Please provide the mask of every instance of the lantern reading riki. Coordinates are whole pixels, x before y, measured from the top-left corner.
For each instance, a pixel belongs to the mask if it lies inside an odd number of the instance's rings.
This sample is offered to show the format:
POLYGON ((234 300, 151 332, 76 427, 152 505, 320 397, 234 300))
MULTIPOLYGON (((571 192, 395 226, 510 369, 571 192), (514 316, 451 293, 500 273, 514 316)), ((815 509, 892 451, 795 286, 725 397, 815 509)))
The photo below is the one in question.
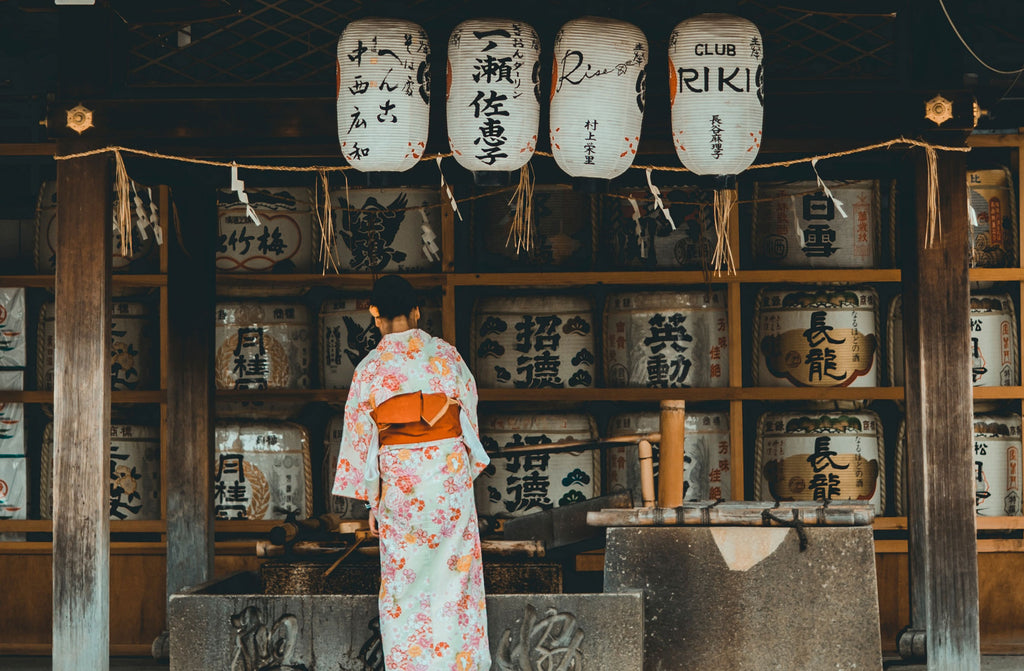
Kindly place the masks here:
POLYGON ((522 168, 535 153, 539 121, 539 64, 540 43, 536 31, 525 23, 504 19, 474 19, 459 24, 451 34, 448 47, 447 96, 448 140, 455 160, 463 167, 473 172, 477 184, 507 183, 509 172, 522 168))
POLYGON ((742 18, 725 14, 703 14, 680 22, 669 37, 670 100, 673 142, 682 165, 699 175, 714 175, 720 177, 716 186, 716 224, 719 234, 714 263, 716 269, 724 259, 732 271, 734 265, 725 230, 729 212, 735 204, 734 181, 737 174, 748 168, 757 156, 761 141, 763 112, 763 42, 756 25, 742 18))
POLYGON ((365 172, 400 172, 410 169, 423 155, 427 143, 430 95, 429 45, 426 33, 419 25, 405 20, 386 18, 367 18, 351 22, 342 33, 337 46, 337 99, 338 133, 342 154, 352 167, 365 172))
POLYGON ((607 18, 586 17, 565 23, 555 38, 550 111, 550 141, 554 158, 560 168, 574 178, 609 180, 622 174, 632 164, 638 147, 645 104, 648 43, 642 31, 632 24, 607 18))

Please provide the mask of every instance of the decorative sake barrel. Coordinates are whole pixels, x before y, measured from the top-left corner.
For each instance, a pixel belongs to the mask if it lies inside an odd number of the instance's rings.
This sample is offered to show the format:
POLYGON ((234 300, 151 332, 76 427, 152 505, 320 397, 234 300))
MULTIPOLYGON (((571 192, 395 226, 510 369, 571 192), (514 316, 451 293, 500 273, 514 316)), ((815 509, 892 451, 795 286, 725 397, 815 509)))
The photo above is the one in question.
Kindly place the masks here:
MULTIPOLYGON (((111 424, 110 429, 110 481, 109 488, 111 520, 156 520, 161 518, 160 475, 160 435, 158 427, 132 424, 111 424)), ((40 481, 40 498, 41 518, 52 519, 53 492, 52 481, 53 459, 53 423, 44 428, 41 456, 40 481)))
MULTIPOLYGON (((159 387, 159 347, 158 343, 159 325, 155 308, 150 302, 128 301, 120 301, 112 303, 111 339, 111 390, 118 391, 153 389, 159 387)), ((54 390, 55 304, 49 301, 41 307, 38 335, 37 383, 40 389, 54 390)))
POLYGON ((609 295, 606 300, 604 319, 604 358, 606 383, 612 387, 715 387, 728 385, 728 333, 726 300, 724 291, 693 290, 674 292, 635 292, 609 295))
MULTIPOLYGON (((990 386, 1014 386, 1019 384, 1018 339, 1017 323, 1013 301, 1008 294, 972 294, 970 298, 970 339, 972 384, 977 387, 990 386)), ((905 385, 905 352, 903 342, 903 322, 902 299, 897 295, 890 304, 888 319, 889 345, 888 350, 888 366, 893 386, 905 385)))
POLYGON ((713 193, 708 190, 685 186, 661 186, 663 204, 669 209, 673 222, 669 222, 660 208, 656 206, 649 190, 643 189, 630 189, 618 192, 605 200, 604 214, 605 228, 612 246, 613 262, 617 267, 633 267, 699 270, 710 262, 717 237, 713 220, 713 193))
MULTIPOLYGON (((730 438, 729 416, 727 412, 688 412, 685 417, 684 462, 684 501, 693 501, 731 499, 730 438)), ((638 448, 635 443, 606 449, 606 483, 609 491, 625 490, 632 494, 634 506, 642 505, 642 494, 638 448)), ((660 432, 660 413, 656 411, 644 411, 616 415, 611 419, 608 432, 611 437, 637 434, 660 432)), ((653 443, 654 459, 655 491, 657 491, 659 443, 653 443)))
MULTIPOLYGON (((600 450, 589 451, 519 455, 502 458, 494 458, 475 483, 477 509, 482 516, 517 517, 596 497, 601 495, 600 450)), ((562 441, 595 439, 598 434, 592 418, 585 414, 530 414, 484 414, 480 419, 480 438, 487 452, 515 446, 540 445, 562 441)))
MULTIPOLYGON (((121 254, 121 238, 117 224, 117 198, 114 194, 112 246, 112 272, 152 273, 158 269, 158 256, 157 252, 158 238, 153 223, 159 220, 156 208, 158 197, 154 189, 132 182, 129 193, 133 200, 136 195, 141 199, 142 218, 134 201, 131 205, 132 227, 132 247, 130 255, 126 257, 121 254)), ((36 212, 35 243, 35 266, 38 273, 53 274, 56 268, 57 210, 58 197, 56 182, 44 182, 40 191, 36 212)))
POLYGON ((0 454, 0 520, 9 519, 27 519, 27 493, 28 487, 27 460, 24 454, 0 454))
POLYGON ((240 201, 237 192, 225 189, 218 192, 218 240, 216 266, 220 272, 289 272, 312 273, 314 243, 312 197, 308 188, 277 188, 245 189, 250 206, 257 214, 259 225, 248 216, 245 204, 240 201))
POLYGON ((437 188, 398 188, 337 190, 331 193, 338 265, 343 272, 375 273, 436 272, 441 268, 441 233, 440 196, 437 188))
POLYGON ((24 288, 0 288, 0 367, 17 368, 24 368, 26 364, 26 317, 25 292, 24 288))
POLYGON ((591 198, 564 185, 537 185, 534 189, 531 205, 533 236, 530 249, 517 249, 510 236, 516 209, 514 200, 510 202, 508 193, 502 193, 475 201, 473 210, 480 250, 477 260, 479 270, 584 270, 590 267, 592 257, 591 198))
POLYGON ((340 445, 344 427, 344 417, 341 413, 332 415, 327 424, 324 436, 324 460, 322 466, 322 475, 325 509, 328 513, 336 513, 345 518, 351 518, 364 519, 368 517, 368 510, 363 501, 347 497, 336 496, 331 493, 333 486, 339 457, 340 445))
POLYGON ((291 512, 301 519, 313 514, 313 491, 308 432, 302 425, 286 422, 218 422, 215 431, 216 454, 215 461, 214 509, 217 519, 248 519, 252 520, 283 519, 291 512))
POLYGON ((754 182, 753 254, 757 264, 768 267, 791 268, 874 268, 880 264, 881 222, 879 183, 876 179, 855 181, 825 181, 833 197, 829 198, 815 181, 781 182, 754 182))
POLYGON ((20 391, 24 389, 24 370, 0 370, 0 390, 9 391, 20 391))
POLYGON ((595 354, 596 350, 593 323, 593 304, 589 297, 569 295, 535 295, 481 298, 475 303, 472 324, 472 368, 479 388, 585 388, 594 386, 595 354))
POLYGON ((800 286, 776 290, 763 289, 759 291, 755 307, 752 364, 753 384, 758 386, 839 387, 871 387, 878 385, 879 338, 877 334, 878 314, 878 296, 873 288, 860 286, 852 287, 800 286))
POLYGON ((215 339, 216 343, 215 376, 217 389, 309 389, 312 364, 312 348, 309 316, 306 307, 297 303, 270 302, 269 303, 218 303, 216 311, 215 339))
POLYGON ((855 412, 799 412, 765 413, 759 418, 755 451, 754 497, 758 500, 801 501, 824 500, 858 500, 873 503, 877 515, 885 510, 885 486, 884 447, 881 422, 875 412, 860 410, 855 412))
POLYGON ((968 203, 971 237, 972 265, 978 267, 1012 267, 1017 265, 1016 243, 1017 221, 1017 206, 1012 175, 1007 168, 970 171, 967 173, 968 203))
MULTIPOLYGON (((320 371, 323 387, 330 389, 349 388, 356 365, 380 342, 380 333, 375 324, 374 319, 368 312, 369 298, 342 297, 329 299, 323 302, 320 308, 318 326, 320 371)), ((440 303, 429 300, 420 309, 420 318, 417 327, 436 337, 442 337, 442 316, 440 303)))
POLYGON ((0 403, 0 455, 25 455, 24 408, 23 403, 0 403))

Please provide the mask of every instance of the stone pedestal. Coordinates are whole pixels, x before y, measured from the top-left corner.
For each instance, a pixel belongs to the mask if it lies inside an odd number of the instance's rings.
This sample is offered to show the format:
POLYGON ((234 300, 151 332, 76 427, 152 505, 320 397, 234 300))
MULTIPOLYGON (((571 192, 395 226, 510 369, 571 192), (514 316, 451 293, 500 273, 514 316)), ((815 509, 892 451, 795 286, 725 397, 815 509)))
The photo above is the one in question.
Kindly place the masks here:
POLYGON ((879 615, 872 527, 805 527, 808 547, 801 553, 796 530, 782 527, 613 527, 608 529, 604 579, 605 593, 642 589, 645 596, 645 634, 644 669, 651 671, 727 669, 737 671, 882 670, 879 615))

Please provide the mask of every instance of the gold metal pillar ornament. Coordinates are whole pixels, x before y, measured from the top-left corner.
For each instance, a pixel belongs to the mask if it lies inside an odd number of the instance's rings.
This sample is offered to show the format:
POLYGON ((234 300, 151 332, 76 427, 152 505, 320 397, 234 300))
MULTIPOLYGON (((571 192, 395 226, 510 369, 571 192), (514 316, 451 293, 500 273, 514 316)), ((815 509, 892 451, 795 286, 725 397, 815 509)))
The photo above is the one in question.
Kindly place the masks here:
POLYGON ((953 103, 941 95, 937 95, 926 103, 925 112, 925 117, 939 126, 953 118, 953 103))
POLYGON ((75 131, 76 133, 81 134, 86 130, 93 127, 93 112, 80 103, 67 111, 67 127, 75 131))

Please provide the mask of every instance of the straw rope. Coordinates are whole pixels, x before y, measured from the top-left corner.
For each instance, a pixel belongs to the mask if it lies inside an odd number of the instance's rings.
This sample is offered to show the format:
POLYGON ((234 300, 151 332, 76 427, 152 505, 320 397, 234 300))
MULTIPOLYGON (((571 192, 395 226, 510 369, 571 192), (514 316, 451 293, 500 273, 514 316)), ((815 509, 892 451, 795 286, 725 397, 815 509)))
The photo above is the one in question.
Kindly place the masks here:
POLYGON ((895 515, 900 516, 904 515, 905 493, 903 489, 904 471, 904 464, 906 448, 906 426, 905 419, 900 422, 897 435, 897 444, 895 450, 895 456, 893 484, 894 502, 894 511, 895 515))

